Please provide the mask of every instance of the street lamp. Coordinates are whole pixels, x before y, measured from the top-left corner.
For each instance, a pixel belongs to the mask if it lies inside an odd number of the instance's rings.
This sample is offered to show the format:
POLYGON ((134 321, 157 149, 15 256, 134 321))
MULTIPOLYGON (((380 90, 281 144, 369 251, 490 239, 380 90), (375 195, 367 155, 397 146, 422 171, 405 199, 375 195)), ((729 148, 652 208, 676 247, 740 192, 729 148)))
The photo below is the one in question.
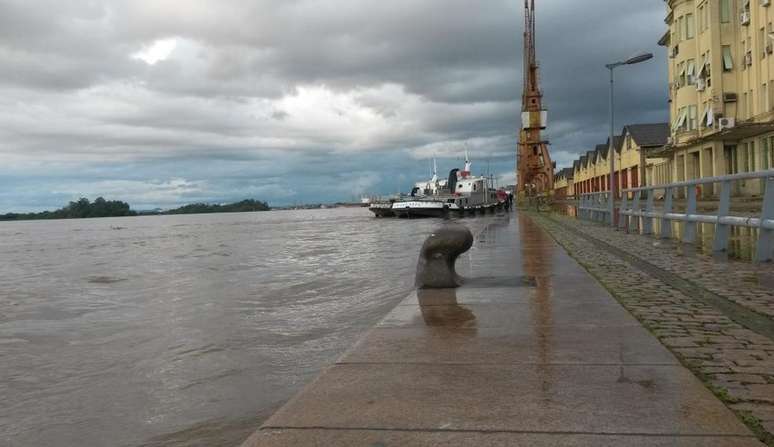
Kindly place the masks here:
POLYGON ((610 194, 609 206, 610 218, 610 225, 615 226, 615 182, 615 152, 614 135, 615 131, 614 116, 614 68, 624 65, 631 65, 643 62, 653 58, 653 53, 644 53, 635 56, 627 60, 605 65, 610 70, 610 127, 609 148, 610 170, 609 188, 610 194))

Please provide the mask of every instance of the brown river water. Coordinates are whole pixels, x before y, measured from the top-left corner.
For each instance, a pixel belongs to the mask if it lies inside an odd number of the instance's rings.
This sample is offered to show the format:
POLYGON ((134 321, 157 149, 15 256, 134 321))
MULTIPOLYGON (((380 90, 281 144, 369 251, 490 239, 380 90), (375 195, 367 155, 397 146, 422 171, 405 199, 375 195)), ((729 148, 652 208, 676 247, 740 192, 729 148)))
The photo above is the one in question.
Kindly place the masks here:
MULTIPOLYGON (((0 223, 0 446, 238 446, 269 415, 352 344, 412 289, 419 246, 439 221, 376 219, 365 208, 232 214, 145 217, 0 223)), ((470 227, 484 226, 488 217, 464 220, 470 227)))

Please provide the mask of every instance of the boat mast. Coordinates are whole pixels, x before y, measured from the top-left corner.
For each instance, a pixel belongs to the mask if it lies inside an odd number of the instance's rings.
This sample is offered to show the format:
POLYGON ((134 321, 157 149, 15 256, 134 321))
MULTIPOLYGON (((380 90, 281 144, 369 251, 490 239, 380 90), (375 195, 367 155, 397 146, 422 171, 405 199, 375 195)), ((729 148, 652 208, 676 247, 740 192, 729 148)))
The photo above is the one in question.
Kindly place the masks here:
POLYGON ((464 168, 461 174, 463 178, 465 178, 471 175, 472 164, 471 163, 468 155, 468 151, 466 148, 465 153, 465 163, 464 168))
POLYGON ((548 193, 553 187, 553 166, 548 149, 548 142, 542 139, 541 130, 546 128, 547 113, 543 107, 543 95, 539 85, 539 67, 536 57, 535 0, 525 0, 525 17, 523 63, 522 127, 520 134, 517 157, 518 177, 518 191, 531 195, 548 193))

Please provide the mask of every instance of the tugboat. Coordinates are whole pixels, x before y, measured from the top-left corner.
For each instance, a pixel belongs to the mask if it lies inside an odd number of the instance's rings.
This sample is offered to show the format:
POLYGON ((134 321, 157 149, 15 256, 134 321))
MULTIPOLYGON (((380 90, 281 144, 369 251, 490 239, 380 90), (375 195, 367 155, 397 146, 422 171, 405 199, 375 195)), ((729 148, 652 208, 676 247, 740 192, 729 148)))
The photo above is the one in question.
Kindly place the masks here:
MULTIPOLYGON (((395 217, 399 214, 395 214, 394 204, 399 203, 410 203, 417 199, 422 199, 435 196, 442 192, 446 186, 447 180, 439 180, 437 174, 437 165, 434 158, 432 177, 429 181, 416 183, 412 189, 410 195, 400 194, 391 197, 387 199, 376 200, 372 200, 369 206, 369 210, 374 213, 376 217, 395 217)), ((404 206, 400 204, 401 211, 404 206)))
POLYGON ((465 159, 465 166, 463 170, 453 169, 445 182, 439 182, 434 168, 434 177, 430 182, 417 184, 413 191, 410 199, 397 201, 392 204, 392 210, 395 215, 402 218, 423 217, 445 217, 451 213, 462 215, 469 213, 492 211, 499 208, 508 207, 510 203, 509 196, 505 191, 494 188, 492 177, 474 176, 470 175, 472 166, 466 150, 465 159))

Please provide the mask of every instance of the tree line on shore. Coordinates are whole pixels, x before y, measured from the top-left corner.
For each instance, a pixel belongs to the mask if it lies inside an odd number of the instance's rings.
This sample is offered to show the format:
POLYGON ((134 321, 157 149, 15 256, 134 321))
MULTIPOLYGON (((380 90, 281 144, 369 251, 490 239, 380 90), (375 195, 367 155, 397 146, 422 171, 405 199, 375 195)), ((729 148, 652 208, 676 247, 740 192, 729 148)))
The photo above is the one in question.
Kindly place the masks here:
POLYGON ((224 205, 199 203, 186 205, 178 208, 164 211, 149 211, 137 212, 131 209, 128 203, 121 201, 110 201, 99 197, 92 202, 86 198, 82 198, 77 201, 72 201, 66 206, 54 211, 45 211, 37 213, 9 213, 0 215, 0 221, 22 220, 66 219, 89 218, 134 216, 139 215, 185 214, 246 212, 263 211, 268 211, 272 208, 265 202, 250 199, 224 205))
POLYGON ((221 205, 217 204, 211 204, 199 203, 186 205, 182 207, 166 211, 160 214, 190 214, 213 213, 255 212, 256 211, 268 211, 271 209, 267 203, 258 200, 248 199, 239 202, 221 205))

